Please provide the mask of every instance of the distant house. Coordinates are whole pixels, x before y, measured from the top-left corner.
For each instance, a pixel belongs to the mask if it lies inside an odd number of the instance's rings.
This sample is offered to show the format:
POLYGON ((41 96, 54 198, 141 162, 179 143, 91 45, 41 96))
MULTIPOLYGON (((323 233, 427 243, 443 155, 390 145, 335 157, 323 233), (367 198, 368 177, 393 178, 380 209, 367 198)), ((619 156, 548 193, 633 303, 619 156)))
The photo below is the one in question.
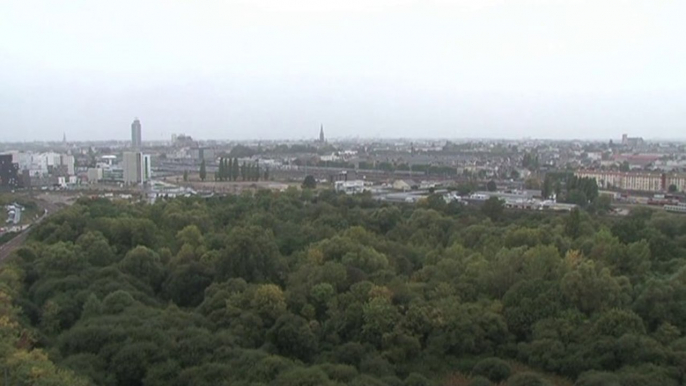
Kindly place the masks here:
POLYGON ((392 185, 392 189, 402 191, 407 191, 418 188, 419 184, 414 181, 410 180, 395 180, 392 185))

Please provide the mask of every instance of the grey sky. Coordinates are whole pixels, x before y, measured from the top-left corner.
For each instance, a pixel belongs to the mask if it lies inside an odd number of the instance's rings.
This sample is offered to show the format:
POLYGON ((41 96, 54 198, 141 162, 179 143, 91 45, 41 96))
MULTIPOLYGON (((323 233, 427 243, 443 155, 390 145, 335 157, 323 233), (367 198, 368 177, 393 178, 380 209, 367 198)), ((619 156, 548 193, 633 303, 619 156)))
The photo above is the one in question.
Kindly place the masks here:
POLYGON ((624 132, 649 138, 686 138, 686 0, 461 0, 422 1, 384 0, 226 0, 109 0, 3 0, 0 4, 0 141, 61 138, 64 131, 70 139, 126 139, 134 116, 141 118, 144 140, 166 139, 173 133, 186 133, 198 138, 244 139, 249 138, 314 138, 322 121, 329 137, 474 137, 617 138, 624 132))

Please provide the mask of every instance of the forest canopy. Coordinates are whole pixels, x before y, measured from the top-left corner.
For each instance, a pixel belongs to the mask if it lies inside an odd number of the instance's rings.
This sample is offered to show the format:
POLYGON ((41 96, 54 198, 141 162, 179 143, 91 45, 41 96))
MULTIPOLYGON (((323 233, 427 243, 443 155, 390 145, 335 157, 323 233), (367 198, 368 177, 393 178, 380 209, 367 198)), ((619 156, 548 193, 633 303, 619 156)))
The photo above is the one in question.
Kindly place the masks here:
POLYGON ((681 385, 686 379, 686 217, 639 209, 622 218, 594 215, 578 210, 568 214, 504 211, 497 216, 433 198, 413 206, 382 203, 367 195, 349 196, 334 193, 290 190, 222 197, 161 200, 152 205, 84 199, 52 216, 33 231, 28 241, 0 271, 0 357, 14 385, 48 384, 53 385, 159 386, 248 385, 493 385, 681 385))

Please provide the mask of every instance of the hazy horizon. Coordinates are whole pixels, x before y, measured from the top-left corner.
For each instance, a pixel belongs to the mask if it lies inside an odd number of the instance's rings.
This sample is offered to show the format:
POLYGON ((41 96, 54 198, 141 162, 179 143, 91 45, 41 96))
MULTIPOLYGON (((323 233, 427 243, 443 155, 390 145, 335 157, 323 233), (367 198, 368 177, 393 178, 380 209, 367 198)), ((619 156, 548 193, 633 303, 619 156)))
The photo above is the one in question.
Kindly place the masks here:
POLYGON ((524 0, 414 1, 300 1, 280 2, 271 0, 168 2, 126 0, 114 3, 70 1, 67 5, 35 0, 6 0, 0 7, 0 142, 60 140, 64 132, 71 141, 130 139, 130 125, 135 116, 141 119, 144 141, 166 140, 174 133, 184 133, 199 139, 237 140, 314 139, 322 122, 328 138, 435 138, 620 140, 622 133, 652 139, 685 139, 686 119, 686 47, 685 2, 524 0))

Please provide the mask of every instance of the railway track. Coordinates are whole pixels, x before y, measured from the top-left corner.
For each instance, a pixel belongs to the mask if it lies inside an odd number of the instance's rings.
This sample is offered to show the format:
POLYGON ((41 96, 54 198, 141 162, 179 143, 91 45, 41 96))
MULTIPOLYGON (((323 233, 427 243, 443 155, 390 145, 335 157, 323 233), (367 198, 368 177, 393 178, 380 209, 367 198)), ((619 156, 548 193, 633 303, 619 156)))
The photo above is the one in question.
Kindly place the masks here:
POLYGON ((27 238, 32 228, 42 222, 46 218, 60 209, 60 207, 54 204, 46 202, 42 205, 44 209, 44 214, 29 227, 20 232, 11 239, 2 245, 0 245, 0 263, 3 263, 6 259, 10 257, 13 252, 22 245, 27 238))

